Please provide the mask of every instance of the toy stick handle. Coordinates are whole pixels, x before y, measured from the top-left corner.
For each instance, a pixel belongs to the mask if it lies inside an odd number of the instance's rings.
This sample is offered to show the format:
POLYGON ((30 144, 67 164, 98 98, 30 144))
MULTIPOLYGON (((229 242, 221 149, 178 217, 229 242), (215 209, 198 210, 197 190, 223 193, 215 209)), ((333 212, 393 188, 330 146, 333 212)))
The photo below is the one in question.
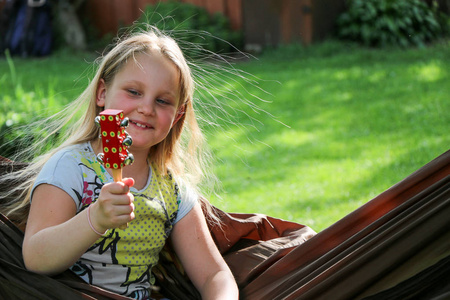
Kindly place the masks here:
POLYGON ((112 169, 112 174, 114 182, 118 182, 122 180, 122 169, 112 169))
MULTIPOLYGON (((122 169, 112 169, 112 177, 113 175, 114 182, 118 182, 122 180, 122 169)), ((128 223, 126 224, 122 224, 124 225, 119 226, 119 229, 124 230, 127 228, 128 228, 128 223)))

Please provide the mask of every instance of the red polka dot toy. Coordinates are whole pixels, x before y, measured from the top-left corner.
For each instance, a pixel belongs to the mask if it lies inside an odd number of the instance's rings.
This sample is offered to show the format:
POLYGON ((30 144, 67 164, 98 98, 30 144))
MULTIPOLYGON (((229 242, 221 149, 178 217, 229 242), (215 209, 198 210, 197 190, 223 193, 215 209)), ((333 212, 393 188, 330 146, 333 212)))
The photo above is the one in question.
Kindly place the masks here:
POLYGON ((106 109, 97 116, 95 120, 100 127, 100 134, 102 141, 102 145, 103 153, 99 153, 97 156, 97 160, 107 168, 111 169, 114 181, 117 182, 122 180, 122 168, 126 165, 133 163, 134 159, 133 155, 126 150, 132 143, 132 139, 125 130, 128 125, 128 118, 124 118, 123 110, 106 109))

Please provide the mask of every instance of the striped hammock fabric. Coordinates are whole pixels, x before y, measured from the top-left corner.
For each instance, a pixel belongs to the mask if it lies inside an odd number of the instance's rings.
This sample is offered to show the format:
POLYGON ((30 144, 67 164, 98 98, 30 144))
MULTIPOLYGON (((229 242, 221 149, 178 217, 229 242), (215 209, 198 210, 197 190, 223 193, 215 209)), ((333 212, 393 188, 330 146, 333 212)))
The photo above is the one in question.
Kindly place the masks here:
MULTIPOLYGON (((210 228, 214 240, 233 273, 240 288, 240 299, 368 299, 450 299, 450 152, 449 150, 400 182, 326 229, 317 234, 310 227, 258 214, 233 214, 217 210, 224 224, 220 227, 214 226, 210 228)), ((34 274, 25 269, 21 254, 23 232, 4 216, 0 214, 0 299, 119 299, 129 299, 86 284, 69 271, 53 277, 34 274)), ((161 254, 159 264, 153 271, 157 280, 154 293, 154 298, 185 299, 200 299, 200 295, 187 277, 180 263, 168 244, 161 254)), ((21 164, 4 161, 0 165, 0 174, 8 172, 21 164)), ((9 186, 0 186, 1 190, 9 186)))

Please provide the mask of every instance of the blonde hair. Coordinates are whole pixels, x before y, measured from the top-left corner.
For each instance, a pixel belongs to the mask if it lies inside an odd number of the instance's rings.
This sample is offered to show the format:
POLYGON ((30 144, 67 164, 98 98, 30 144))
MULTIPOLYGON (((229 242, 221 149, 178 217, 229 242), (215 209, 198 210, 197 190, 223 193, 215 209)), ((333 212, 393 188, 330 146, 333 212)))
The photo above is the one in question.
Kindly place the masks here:
MULTIPOLYGON (((45 119, 42 123, 48 122, 49 136, 72 124, 69 129, 65 130, 62 144, 37 158, 24 169, 4 175, 1 180, 12 182, 13 187, 1 197, 6 200, 0 207, 1 211, 22 227, 26 222, 30 203, 31 191, 35 178, 45 163, 59 150, 72 145, 91 141, 97 138, 99 134, 99 130, 94 121, 95 117, 99 114, 102 108, 98 107, 96 103, 96 93, 99 82, 103 79, 106 85, 110 84, 116 75, 126 63, 140 53, 145 53, 150 55, 156 51, 171 61, 179 71, 179 93, 180 97, 179 109, 183 106, 183 114, 164 140, 150 149, 149 154, 150 161, 164 174, 171 173, 185 184, 199 192, 198 187, 203 178, 214 178, 209 175, 208 159, 205 159, 206 153, 203 147, 204 138, 197 122, 193 106, 194 82, 189 65, 176 41, 167 35, 163 34, 154 27, 144 32, 130 33, 123 36, 107 54, 101 58, 95 75, 87 87, 77 99, 71 103, 61 112, 54 116, 58 121, 49 122, 45 119), (84 114, 81 119, 77 115, 84 110, 84 114), (15 200, 11 198, 15 195, 15 200)), ((208 219, 217 221, 208 202, 205 197, 200 196, 202 207, 207 210, 208 219)))

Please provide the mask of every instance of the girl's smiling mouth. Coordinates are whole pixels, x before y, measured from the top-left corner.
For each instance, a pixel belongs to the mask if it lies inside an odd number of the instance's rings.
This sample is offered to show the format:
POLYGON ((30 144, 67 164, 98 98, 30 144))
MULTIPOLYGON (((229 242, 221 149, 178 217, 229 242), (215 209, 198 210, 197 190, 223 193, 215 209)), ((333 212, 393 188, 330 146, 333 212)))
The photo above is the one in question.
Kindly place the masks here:
POLYGON ((148 124, 145 124, 137 122, 133 120, 130 120, 129 122, 134 125, 140 128, 147 129, 149 129, 154 128, 148 124))

